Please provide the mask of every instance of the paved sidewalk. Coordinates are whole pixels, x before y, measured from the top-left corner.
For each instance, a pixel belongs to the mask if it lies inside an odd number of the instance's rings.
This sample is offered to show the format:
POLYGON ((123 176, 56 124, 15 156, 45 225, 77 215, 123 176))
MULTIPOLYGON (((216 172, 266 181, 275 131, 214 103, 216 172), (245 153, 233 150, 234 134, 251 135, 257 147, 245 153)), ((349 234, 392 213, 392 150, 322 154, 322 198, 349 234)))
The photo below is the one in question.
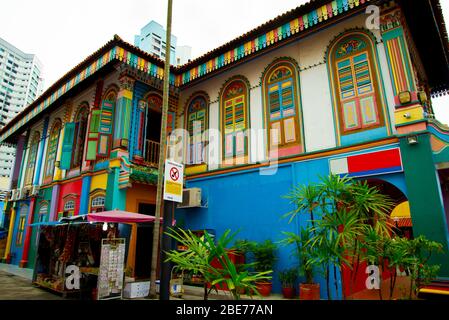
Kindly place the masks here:
POLYGON ((31 284, 31 279, 28 279, 21 276, 5 272, 0 270, 0 300, 62 300, 62 297, 39 288, 35 287, 31 284))
POLYGON ((24 268, 20 268, 17 266, 9 264, 0 263, 0 271, 1 271, 21 277, 30 281, 32 281, 33 273, 33 269, 24 268))

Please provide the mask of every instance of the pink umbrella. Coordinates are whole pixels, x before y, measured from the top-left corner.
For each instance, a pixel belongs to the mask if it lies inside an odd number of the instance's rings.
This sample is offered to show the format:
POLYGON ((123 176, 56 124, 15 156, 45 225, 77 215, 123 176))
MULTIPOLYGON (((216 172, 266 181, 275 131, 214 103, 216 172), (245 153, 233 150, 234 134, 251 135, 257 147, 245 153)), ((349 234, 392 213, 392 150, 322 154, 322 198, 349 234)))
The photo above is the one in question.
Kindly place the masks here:
MULTIPOLYGON (((93 222, 121 223, 137 223, 150 222, 154 222, 156 218, 153 216, 136 213, 118 210, 113 210, 111 211, 105 211, 96 213, 92 213, 88 214, 88 221, 93 222)), ((162 222, 162 220, 164 219, 160 218, 162 222)))

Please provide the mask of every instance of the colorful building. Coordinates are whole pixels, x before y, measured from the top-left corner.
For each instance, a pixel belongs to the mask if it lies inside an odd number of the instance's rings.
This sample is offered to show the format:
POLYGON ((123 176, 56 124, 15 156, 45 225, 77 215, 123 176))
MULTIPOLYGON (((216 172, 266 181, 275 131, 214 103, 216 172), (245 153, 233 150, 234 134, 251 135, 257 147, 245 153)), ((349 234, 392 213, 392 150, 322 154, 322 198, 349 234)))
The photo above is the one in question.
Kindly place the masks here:
MULTIPOLYGON (((401 206, 408 200, 409 214, 405 227, 412 227, 414 235, 423 235, 444 245, 444 253, 434 258, 441 265, 440 278, 449 278, 449 241, 447 220, 449 216, 449 128, 435 120, 430 97, 445 93, 449 88, 449 48, 439 1, 315 0, 303 5, 180 67, 171 68, 168 132, 183 128, 182 143, 175 146, 175 159, 185 162, 186 188, 200 188, 202 200, 198 206, 176 208, 177 225, 194 230, 212 230, 219 236, 227 229, 240 230, 239 237, 257 241, 282 239, 282 231, 295 231, 297 226, 280 217, 293 208, 283 197, 295 185, 316 182, 320 175, 342 174, 365 180, 379 188, 401 206)), ((31 268, 35 250, 35 234, 30 224, 39 221, 54 221, 61 217, 115 209, 154 214, 161 120, 163 62, 116 37, 70 71, 0 131, 0 141, 17 145, 18 150, 12 189, 6 207, 10 229, 5 261, 31 268)), ((145 240, 152 231, 134 225, 127 263, 137 277, 147 276, 141 266, 139 250, 152 247, 145 240)), ((279 249, 276 272, 294 263, 288 249, 279 249)), ((281 291, 275 272, 273 291, 281 291)))

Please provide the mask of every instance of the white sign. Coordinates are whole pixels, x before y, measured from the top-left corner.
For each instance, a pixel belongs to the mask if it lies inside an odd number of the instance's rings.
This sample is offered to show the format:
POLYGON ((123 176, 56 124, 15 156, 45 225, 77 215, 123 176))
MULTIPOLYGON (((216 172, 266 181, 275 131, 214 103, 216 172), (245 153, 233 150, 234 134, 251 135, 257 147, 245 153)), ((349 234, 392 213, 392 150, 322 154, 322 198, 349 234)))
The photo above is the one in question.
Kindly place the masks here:
POLYGON ((164 190, 163 199, 166 200, 182 203, 183 187, 183 174, 184 168, 182 164, 177 163, 170 160, 166 160, 165 165, 164 186, 164 190))
POLYGON ((365 284, 367 289, 370 290, 376 290, 380 289, 379 267, 375 265, 371 265, 366 267, 366 271, 364 272, 369 275, 366 280, 365 284))
POLYGON ((68 290, 79 290, 80 288, 80 271, 78 266, 74 265, 68 265, 65 271, 66 275, 68 274, 70 275, 66 277, 65 285, 68 290))

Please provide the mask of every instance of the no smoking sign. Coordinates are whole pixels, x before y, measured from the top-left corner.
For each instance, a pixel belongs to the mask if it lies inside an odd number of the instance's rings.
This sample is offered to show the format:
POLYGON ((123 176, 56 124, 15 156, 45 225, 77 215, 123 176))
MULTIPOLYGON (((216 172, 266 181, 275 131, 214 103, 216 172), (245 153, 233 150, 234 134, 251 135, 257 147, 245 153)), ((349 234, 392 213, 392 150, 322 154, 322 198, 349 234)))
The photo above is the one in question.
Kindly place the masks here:
POLYGON ((173 181, 177 181, 179 178, 179 170, 176 168, 174 167, 170 169, 170 177, 173 181))
POLYGON ((164 186, 164 192, 163 199, 180 203, 182 203, 183 185, 183 169, 184 169, 183 165, 166 159, 165 165, 164 186))

